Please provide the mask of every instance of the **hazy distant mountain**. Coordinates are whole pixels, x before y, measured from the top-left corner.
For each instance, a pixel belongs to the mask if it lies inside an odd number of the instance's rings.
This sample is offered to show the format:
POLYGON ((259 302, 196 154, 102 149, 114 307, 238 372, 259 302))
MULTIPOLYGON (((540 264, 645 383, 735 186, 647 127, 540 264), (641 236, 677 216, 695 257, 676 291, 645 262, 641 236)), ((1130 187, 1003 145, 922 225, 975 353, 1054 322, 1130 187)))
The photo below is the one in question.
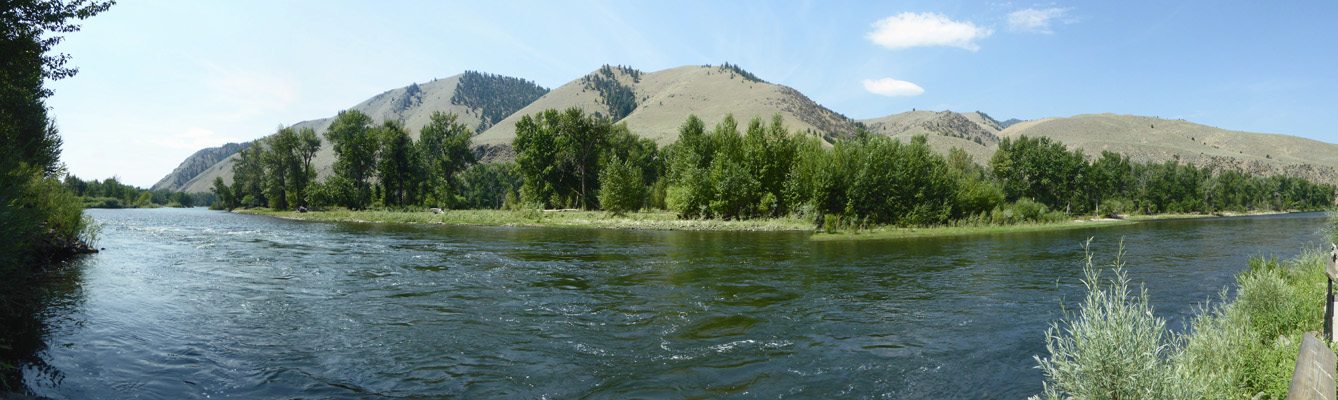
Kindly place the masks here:
MULTIPOLYGON (((413 84, 379 94, 350 108, 366 113, 378 122, 390 119, 401 119, 416 139, 419 129, 430 121, 430 116, 435 110, 458 114, 460 122, 481 132, 547 93, 547 89, 538 86, 532 82, 516 78, 473 72, 466 73, 421 84, 413 84)), ((195 160, 198 152, 160 182, 162 189, 202 192, 209 190, 215 177, 221 177, 230 184, 232 177, 231 165, 235 157, 224 158, 203 169, 192 166, 206 163, 206 159, 195 160)), ((334 118, 332 117, 300 122, 293 125, 295 129, 312 128, 321 136, 324 143, 313 162, 322 177, 329 176, 334 159, 332 147, 322 136, 334 118)))
MULTIPOLYGON (((768 83, 734 65, 717 66, 686 66, 648 73, 627 67, 606 66, 550 91, 525 80, 473 72, 387 91, 352 107, 371 115, 375 120, 402 119, 415 138, 433 111, 454 112, 466 126, 476 127, 475 150, 485 162, 513 159, 510 147, 519 117, 553 109, 579 108, 627 124, 632 132, 663 145, 676 141, 679 126, 693 113, 711 127, 730 113, 742 124, 755 117, 766 119, 779 112, 792 132, 822 136, 829 142, 851 137, 860 123, 871 133, 907 140, 916 135, 926 135, 931 146, 943 154, 953 147, 964 149, 979 162, 986 163, 1003 137, 1047 136, 1065 143, 1071 148, 1083 148, 1089 157, 1098 157, 1103 150, 1119 152, 1139 161, 1163 162, 1171 160, 1209 167, 1215 171, 1232 170, 1261 175, 1285 174, 1338 185, 1338 145, 1289 136, 1223 130, 1183 121, 1124 115, 1103 114, 1021 121, 1014 119, 1000 122, 981 112, 913 111, 860 121, 851 120, 816 103, 792 88, 768 83)), ((153 188, 197 192, 209 191, 215 176, 231 182, 231 164, 239 144, 198 151, 153 188)), ((314 160, 321 177, 328 176, 335 156, 327 142, 314 160)), ((295 123, 296 128, 310 127, 323 134, 332 118, 295 123)))

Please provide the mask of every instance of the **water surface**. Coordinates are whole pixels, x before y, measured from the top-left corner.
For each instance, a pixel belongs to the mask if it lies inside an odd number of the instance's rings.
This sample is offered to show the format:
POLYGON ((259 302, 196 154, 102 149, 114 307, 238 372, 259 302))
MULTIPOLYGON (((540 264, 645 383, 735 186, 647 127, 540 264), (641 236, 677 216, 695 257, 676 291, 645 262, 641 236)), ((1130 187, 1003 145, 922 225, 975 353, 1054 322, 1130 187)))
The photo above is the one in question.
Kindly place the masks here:
POLYGON ((1206 220, 1169 221, 1092 229, 890 241, 812 242, 802 233, 676 232, 300 222, 198 209, 88 210, 105 227, 99 246, 107 249, 62 270, 64 280, 43 317, 49 330, 41 357, 52 369, 28 368, 26 382, 38 394, 55 398, 718 398, 1020 398, 1040 391, 1042 378, 1031 356, 1044 352, 1043 332, 1065 301, 1072 307, 1081 297, 1082 243, 1090 236, 1098 261, 1110 261, 1123 239, 1131 278, 1145 283, 1160 314, 1179 327, 1194 305, 1214 297, 1254 255, 1292 256, 1311 244, 1324 220, 1319 213, 1206 220))

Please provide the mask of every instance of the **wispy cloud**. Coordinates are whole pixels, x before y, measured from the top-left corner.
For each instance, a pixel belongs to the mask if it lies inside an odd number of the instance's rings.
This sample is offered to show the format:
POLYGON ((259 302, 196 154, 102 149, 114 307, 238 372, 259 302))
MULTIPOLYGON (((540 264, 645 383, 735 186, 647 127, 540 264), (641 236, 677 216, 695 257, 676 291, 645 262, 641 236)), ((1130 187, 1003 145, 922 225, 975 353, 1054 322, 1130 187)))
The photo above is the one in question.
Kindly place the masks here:
POLYGON ((1008 21, 1009 29, 1015 31, 1049 34, 1053 34, 1052 25, 1053 21, 1064 18, 1068 10, 1060 8, 1053 8, 1041 9, 1030 8, 1012 12, 1008 16, 1008 21))
POLYGON ((903 96, 916 96, 924 93, 924 89, 914 83, 888 78, 884 78, 876 80, 863 80, 862 82, 866 91, 876 94, 890 97, 903 96))
POLYGON ((994 32, 990 29, 978 26, 970 22, 953 21, 941 14, 933 13, 916 13, 907 12, 883 19, 873 23, 874 30, 866 35, 867 39, 878 45, 895 50, 924 46, 946 46, 957 47, 976 52, 979 48, 975 41, 989 36, 994 32))

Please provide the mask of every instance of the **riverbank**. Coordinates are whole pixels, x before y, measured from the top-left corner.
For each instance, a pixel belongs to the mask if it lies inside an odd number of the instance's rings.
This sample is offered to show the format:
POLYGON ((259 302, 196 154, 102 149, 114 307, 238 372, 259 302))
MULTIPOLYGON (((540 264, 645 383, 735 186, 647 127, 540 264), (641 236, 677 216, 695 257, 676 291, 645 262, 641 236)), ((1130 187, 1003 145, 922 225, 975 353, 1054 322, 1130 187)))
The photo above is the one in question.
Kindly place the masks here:
POLYGON ((233 211, 240 213, 310 221, 413 223, 460 225, 545 227, 701 231, 812 231, 813 223, 796 218, 781 218, 738 220, 700 219, 679 219, 675 213, 666 211, 646 211, 629 213, 619 216, 602 211, 558 210, 446 210, 439 214, 426 211, 388 211, 366 210, 358 211, 346 210, 310 211, 304 213, 257 208, 233 211))
POLYGON ((884 226, 867 229, 818 232, 811 222, 793 217, 739 220, 703 219, 679 219, 675 213, 668 211, 645 211, 616 215, 602 211, 559 210, 445 210, 440 214, 424 211, 347 210, 343 209, 321 211, 297 212, 257 208, 235 210, 233 212, 297 220, 343 222, 404 223, 458 225, 581 228, 688 231, 795 231, 816 232, 809 238, 820 241, 899 239, 1063 230, 1136 224, 1141 222, 1180 219, 1194 219, 1283 214, 1287 212, 1257 212, 1235 213, 1132 215, 1118 218, 1087 219, 1002 225, 982 225, 906 228, 884 226))
POLYGON ((1008 225, 991 225, 909 228, 882 227, 865 230, 848 231, 829 233, 816 233, 811 236, 811 240, 824 241, 849 240, 868 240, 936 237, 969 235, 1062 230, 1134 224, 1138 221, 1115 219, 1096 219, 1094 220, 1076 220, 1048 223, 1028 223, 1008 225))

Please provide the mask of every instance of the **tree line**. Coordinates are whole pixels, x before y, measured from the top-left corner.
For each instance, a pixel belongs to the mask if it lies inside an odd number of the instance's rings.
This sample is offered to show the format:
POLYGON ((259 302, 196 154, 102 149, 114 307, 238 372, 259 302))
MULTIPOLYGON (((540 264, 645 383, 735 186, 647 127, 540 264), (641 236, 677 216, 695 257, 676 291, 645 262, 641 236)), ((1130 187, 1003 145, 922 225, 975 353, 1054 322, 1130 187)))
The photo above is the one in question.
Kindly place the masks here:
POLYGON ((211 206, 216 200, 214 193, 199 193, 193 194, 163 190, 149 190, 122 183, 115 177, 100 181, 95 179, 86 181, 72 175, 68 175, 62 184, 69 192, 80 198, 84 208, 135 208, 211 206))
POLYGON ((259 207, 263 206, 278 209, 295 209, 301 207, 343 207, 356 210, 374 207, 399 207, 424 206, 447 208, 499 208, 508 194, 514 194, 520 185, 520 179, 506 165, 476 165, 477 159, 471 147, 472 130, 459 121, 456 114, 433 112, 428 124, 421 128, 419 139, 413 140, 404 124, 393 119, 376 125, 368 115, 356 110, 340 112, 323 135, 331 144, 336 157, 332 176, 321 182, 312 163, 323 142, 313 129, 280 128, 274 135, 260 140, 240 153, 233 167, 234 180, 230 185, 216 177, 212 191, 219 198, 218 208, 259 207))
MULTIPOLYGON (((730 115, 708 130, 705 122, 693 114, 679 128, 679 140, 662 148, 603 116, 574 108, 524 115, 516 124, 515 163, 479 165, 470 149, 472 133, 451 114, 436 113, 415 142, 396 120, 374 125, 369 117, 357 111, 341 112, 325 134, 337 153, 333 177, 316 183, 309 156, 283 142, 284 130, 243 154, 233 169, 238 179, 229 187, 216 180, 218 199, 229 207, 267 205, 277 208, 339 206, 350 208, 428 206, 447 208, 569 208, 623 213, 649 207, 674 211, 681 217, 736 219, 797 216, 828 227, 921 226, 952 224, 1000 224, 1067 219, 1073 216, 1264 210, 1316 210, 1333 204, 1335 187, 1286 176, 1258 177, 1230 170, 1217 174, 1190 164, 1136 162, 1111 151, 1093 159, 1050 138, 1005 138, 987 164, 976 163, 964 150, 953 148, 946 155, 932 151, 923 135, 906 142, 860 131, 855 138, 828 143, 813 136, 791 133, 778 114, 767 121, 757 117, 742 125, 730 115)), ((308 149, 319 149, 319 139, 311 139, 308 149)), ((302 132, 298 137, 314 138, 314 132, 302 132)))

